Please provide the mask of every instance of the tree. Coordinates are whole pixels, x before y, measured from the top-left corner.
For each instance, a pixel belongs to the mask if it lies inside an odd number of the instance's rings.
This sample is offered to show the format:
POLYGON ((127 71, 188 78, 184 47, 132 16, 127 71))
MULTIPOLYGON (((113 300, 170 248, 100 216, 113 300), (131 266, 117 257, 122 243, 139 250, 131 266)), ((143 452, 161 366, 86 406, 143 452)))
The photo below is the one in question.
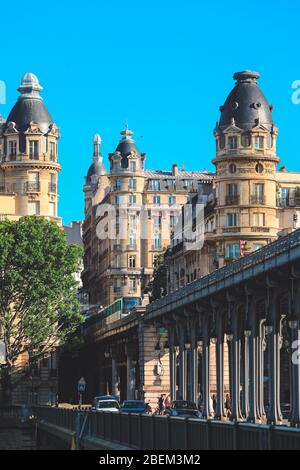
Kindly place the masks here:
POLYGON ((157 259, 155 269, 154 267, 153 277, 150 283, 149 289, 151 293, 151 301, 159 299, 165 295, 167 291, 167 266, 165 260, 165 255, 163 252, 157 259))
POLYGON ((28 216, 15 221, 7 221, 0 222, 0 336, 4 342, 6 359, 1 368, 1 375, 2 387, 7 402, 11 401, 11 395, 14 384, 12 380, 12 374, 15 368, 18 357, 23 353, 27 353, 32 362, 44 356, 55 347, 63 344, 83 319, 80 312, 80 306, 77 296, 77 283, 73 274, 78 272, 82 248, 68 244, 65 234, 57 224, 35 216, 28 216))

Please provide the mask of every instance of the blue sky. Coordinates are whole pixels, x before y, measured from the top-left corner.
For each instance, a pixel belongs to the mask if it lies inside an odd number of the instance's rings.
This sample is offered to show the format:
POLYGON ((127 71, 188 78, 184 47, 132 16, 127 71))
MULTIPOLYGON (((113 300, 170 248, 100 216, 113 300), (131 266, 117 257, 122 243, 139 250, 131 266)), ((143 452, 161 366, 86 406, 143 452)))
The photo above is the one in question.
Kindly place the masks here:
POLYGON ((6 116, 18 96, 16 89, 23 74, 28 71, 35 73, 43 86, 44 101, 61 131, 60 150, 60 161, 63 167, 59 182, 60 197, 59 212, 65 223, 83 218, 83 197, 82 188, 84 176, 91 161, 93 134, 99 132, 102 138, 102 151, 107 164, 107 154, 115 149, 126 119, 134 132, 139 149, 147 153, 147 168, 169 169, 174 161, 188 169, 213 169, 211 162, 215 150, 213 128, 219 116, 219 108, 234 84, 232 76, 235 71, 251 69, 261 72, 260 86, 274 107, 274 119, 279 128, 278 151, 283 165, 300 172, 299 128, 300 122, 300 106, 291 103, 292 82, 300 79, 300 38, 299 29, 300 1, 267 0, 246 2, 232 0, 207 2, 195 0, 136 1, 107 0, 65 1, 54 0, 28 4, 17 0, 1 5, 0 29, 2 41, 0 79, 7 83, 7 104, 0 106, 0 113, 6 116))

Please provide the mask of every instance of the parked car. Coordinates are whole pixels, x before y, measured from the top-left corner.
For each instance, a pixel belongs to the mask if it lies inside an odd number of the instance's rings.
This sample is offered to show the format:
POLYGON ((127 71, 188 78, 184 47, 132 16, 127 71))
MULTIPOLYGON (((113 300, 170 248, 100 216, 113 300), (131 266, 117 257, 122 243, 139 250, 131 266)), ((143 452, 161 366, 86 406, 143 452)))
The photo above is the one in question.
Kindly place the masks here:
POLYGON ((122 404, 119 412, 128 413, 132 412, 137 413, 147 413, 148 411, 148 404, 141 400, 125 400, 122 404))
POLYGON ((190 417, 201 418, 202 414, 198 409, 195 403, 191 401, 183 400, 174 400, 176 401, 172 401, 170 409, 165 411, 165 415, 166 414, 173 417, 175 416, 184 417, 190 417))
POLYGON ((119 404, 116 398, 112 396, 98 396, 100 397, 95 397, 95 411, 105 411, 118 412, 120 408, 119 404))

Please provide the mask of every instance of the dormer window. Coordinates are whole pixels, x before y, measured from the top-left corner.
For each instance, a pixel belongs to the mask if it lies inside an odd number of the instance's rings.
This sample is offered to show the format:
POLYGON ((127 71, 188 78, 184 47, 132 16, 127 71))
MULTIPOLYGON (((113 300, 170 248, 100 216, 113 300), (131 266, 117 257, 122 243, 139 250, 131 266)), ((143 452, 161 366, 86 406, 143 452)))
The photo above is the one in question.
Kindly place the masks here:
POLYGON ((39 152, 39 150, 38 141, 29 141, 29 158, 33 160, 38 160, 39 152))
POLYGON ((264 147, 264 137, 262 136, 256 136, 255 139, 255 148, 258 149, 263 149, 264 147))
POLYGON ((157 180, 152 180, 151 185, 151 189, 154 191, 160 191, 160 180, 156 179, 157 180))
POLYGON ((54 142, 50 142, 50 161, 55 161, 56 159, 56 144, 54 142))
POLYGON ((229 136, 228 139, 228 145, 229 149, 236 149, 237 147, 237 137, 235 136, 229 136))
POLYGON ((9 144, 9 154, 10 160, 11 158, 16 156, 17 142, 15 141, 10 141, 9 144))
POLYGON ((132 161, 130 161, 129 166, 130 172, 135 172, 136 170, 136 162, 132 161))
POLYGON ((241 143, 243 147, 249 147, 251 143, 250 135, 248 133, 244 133, 243 135, 242 133, 241 139, 241 143))
POLYGON ((224 149, 225 145, 225 135, 221 134, 223 135, 220 135, 219 141, 219 145, 220 149, 224 149))

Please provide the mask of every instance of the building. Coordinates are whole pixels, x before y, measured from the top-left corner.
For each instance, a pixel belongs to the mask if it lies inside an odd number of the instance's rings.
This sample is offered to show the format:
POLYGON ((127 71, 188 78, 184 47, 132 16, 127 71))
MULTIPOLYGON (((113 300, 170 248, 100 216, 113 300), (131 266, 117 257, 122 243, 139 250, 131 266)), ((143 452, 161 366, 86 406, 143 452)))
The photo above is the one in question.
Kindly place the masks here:
POLYGON ((125 301, 127 310, 140 303, 150 281, 157 258, 170 244, 170 236, 174 227, 176 214, 186 202, 191 194, 195 194, 199 191, 210 193, 214 175, 205 171, 190 172, 181 170, 174 164, 171 171, 155 170, 147 170, 145 166, 146 154, 140 152, 133 138, 133 132, 126 127, 121 133, 122 137, 114 152, 109 154, 109 172, 104 168, 101 152, 101 140, 99 134, 94 137, 93 161, 88 171, 84 184, 85 206, 85 219, 83 224, 84 260, 84 270, 82 276, 84 290, 89 294, 90 304, 106 306, 121 298, 125 301))
MULTIPOLYGON (((20 95, 8 116, 6 120, 0 118, 0 219, 18 220, 21 216, 32 215, 44 217, 61 225, 61 218, 57 216, 58 192, 58 174, 61 169, 58 159, 58 148, 59 130, 47 109, 40 94, 42 88, 36 76, 31 73, 25 73, 18 90, 20 95)), ((29 379, 16 388, 13 397, 16 403, 25 402, 29 399, 34 402, 52 404, 56 402, 57 388, 57 368, 56 353, 52 352, 31 369, 28 365, 28 358, 26 354, 20 356, 17 366, 23 369, 29 379)))
MULTIPOLYGON (((234 73, 236 83, 220 110, 220 118, 214 130, 216 142, 216 155, 213 162, 216 167, 213 192, 205 202, 198 193, 190 202, 193 207, 201 203, 205 203, 203 222, 204 237, 201 249, 186 240, 184 224, 181 229, 181 236, 174 240, 167 255, 168 271, 168 292, 171 292, 246 254, 261 248, 281 235, 288 233, 298 226, 298 218, 296 213, 300 206, 300 173, 290 172, 283 167, 277 169, 280 160, 276 150, 278 131, 272 116, 272 107, 258 86, 259 73, 250 71, 234 73)), ((199 221, 192 224, 195 232, 199 221)))

